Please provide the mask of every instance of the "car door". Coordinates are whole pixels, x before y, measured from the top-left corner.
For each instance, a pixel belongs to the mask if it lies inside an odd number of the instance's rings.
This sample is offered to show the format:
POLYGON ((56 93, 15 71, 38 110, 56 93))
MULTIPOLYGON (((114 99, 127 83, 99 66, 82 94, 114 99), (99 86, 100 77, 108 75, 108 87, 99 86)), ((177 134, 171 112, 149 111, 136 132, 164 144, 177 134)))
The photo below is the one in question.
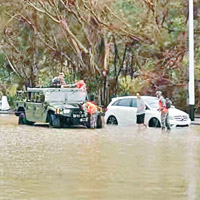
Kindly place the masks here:
POLYGON ((134 124, 136 124, 136 120, 137 108, 137 98, 135 97, 132 98, 131 107, 131 114, 130 112, 131 116, 132 122, 134 124))
POLYGON ((116 112, 117 110, 116 115, 116 117, 119 124, 124 125, 128 125, 133 124, 135 123, 135 119, 134 115, 136 114, 136 109, 138 108, 133 107, 133 98, 123 98, 122 100, 121 98, 116 106, 117 106, 116 112))
POLYGON ((161 114, 158 110, 158 99, 155 97, 143 97, 146 104, 145 119, 145 124, 149 126, 150 121, 155 118, 156 119, 158 119, 160 123, 161 119, 161 114))

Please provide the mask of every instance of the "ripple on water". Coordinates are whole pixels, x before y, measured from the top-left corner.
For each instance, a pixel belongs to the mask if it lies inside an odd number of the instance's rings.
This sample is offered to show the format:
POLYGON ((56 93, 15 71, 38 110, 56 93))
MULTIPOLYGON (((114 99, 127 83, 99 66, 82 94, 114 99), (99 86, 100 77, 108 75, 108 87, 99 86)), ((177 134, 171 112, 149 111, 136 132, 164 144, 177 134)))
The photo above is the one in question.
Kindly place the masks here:
POLYGON ((119 200, 123 199, 130 200, 135 199, 140 200, 181 199, 198 199, 200 188, 200 173, 199 169, 200 163, 200 135, 197 127, 174 129, 169 133, 164 133, 159 129, 148 128, 139 131, 136 126, 124 127, 105 126, 103 129, 91 130, 83 128, 53 129, 43 125, 32 126, 18 126, 16 118, 10 123, 4 118, 0 123, 0 183, 1 187, 0 194, 0 199, 30 200, 80 199, 100 199, 104 200, 111 199, 119 200))

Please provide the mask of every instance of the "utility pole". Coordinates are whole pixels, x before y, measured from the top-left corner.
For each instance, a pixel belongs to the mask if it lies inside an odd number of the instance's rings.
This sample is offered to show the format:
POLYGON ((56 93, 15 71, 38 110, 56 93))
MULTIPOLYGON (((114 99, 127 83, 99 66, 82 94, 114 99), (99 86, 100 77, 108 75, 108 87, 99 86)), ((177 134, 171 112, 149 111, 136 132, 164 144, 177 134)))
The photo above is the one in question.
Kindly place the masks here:
POLYGON ((193 16, 193 0, 189 0, 189 89, 188 87, 189 93, 189 115, 191 120, 194 121, 194 114, 195 96, 195 92, 194 75, 194 33, 193 16))

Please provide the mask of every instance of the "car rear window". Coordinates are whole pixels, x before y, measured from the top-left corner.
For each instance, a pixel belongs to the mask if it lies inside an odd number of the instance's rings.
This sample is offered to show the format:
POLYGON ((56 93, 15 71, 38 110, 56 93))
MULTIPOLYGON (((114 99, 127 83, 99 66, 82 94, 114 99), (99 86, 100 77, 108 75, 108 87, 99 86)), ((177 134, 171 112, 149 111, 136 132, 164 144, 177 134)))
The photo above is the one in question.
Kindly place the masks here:
POLYGON ((122 99, 118 100, 111 105, 113 106, 118 106, 131 107, 131 100, 133 99, 129 98, 124 98, 126 99, 122 99))
POLYGON ((134 98, 132 100, 132 107, 137 107, 137 100, 138 99, 134 98))
POLYGON ((117 106, 120 100, 118 100, 114 102, 111 106, 117 106))
POLYGON ((146 98, 145 101, 151 108, 157 109, 158 107, 158 99, 156 98, 146 98))

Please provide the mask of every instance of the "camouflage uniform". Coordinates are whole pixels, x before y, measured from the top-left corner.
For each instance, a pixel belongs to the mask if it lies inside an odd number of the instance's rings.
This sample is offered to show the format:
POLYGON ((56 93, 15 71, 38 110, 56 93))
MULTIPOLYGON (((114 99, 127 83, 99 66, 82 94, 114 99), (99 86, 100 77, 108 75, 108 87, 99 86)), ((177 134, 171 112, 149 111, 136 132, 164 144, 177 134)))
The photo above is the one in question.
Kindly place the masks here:
POLYGON ((168 108, 166 106, 166 102, 164 98, 162 97, 164 96, 160 96, 159 101, 159 109, 161 112, 161 125, 162 129, 165 129, 166 126, 168 130, 170 130, 169 117, 168 108))

